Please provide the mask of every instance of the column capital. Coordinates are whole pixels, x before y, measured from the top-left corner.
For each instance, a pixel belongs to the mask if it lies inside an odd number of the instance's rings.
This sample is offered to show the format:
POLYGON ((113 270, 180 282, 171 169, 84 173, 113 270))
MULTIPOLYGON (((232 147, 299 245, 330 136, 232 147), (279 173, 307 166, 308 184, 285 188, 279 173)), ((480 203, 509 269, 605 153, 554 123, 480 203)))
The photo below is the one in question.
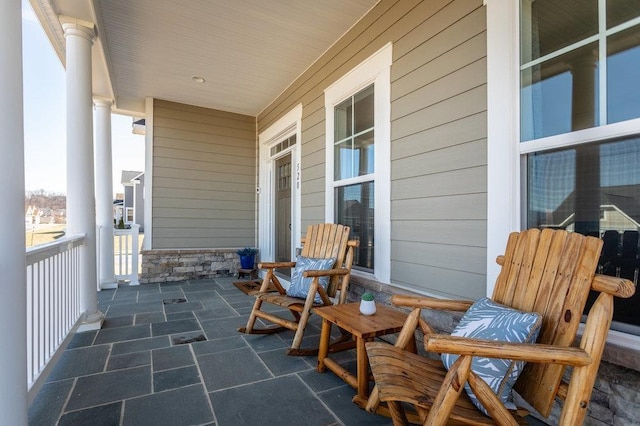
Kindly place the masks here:
POLYGON ((92 42, 96 36, 95 25, 91 22, 63 15, 60 15, 59 19, 63 29, 65 38, 66 38, 70 35, 74 35, 82 37, 92 42))
POLYGON ((93 103, 95 107, 100 107, 111 108, 114 102, 110 99, 104 98, 93 98, 93 103))

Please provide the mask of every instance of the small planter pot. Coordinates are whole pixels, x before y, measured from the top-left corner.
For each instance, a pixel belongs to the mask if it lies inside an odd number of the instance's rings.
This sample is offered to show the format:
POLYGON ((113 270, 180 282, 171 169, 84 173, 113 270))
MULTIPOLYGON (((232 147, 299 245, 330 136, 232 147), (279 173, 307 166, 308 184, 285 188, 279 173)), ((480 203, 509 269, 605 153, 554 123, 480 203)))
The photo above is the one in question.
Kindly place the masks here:
POLYGON ((376 308, 375 301, 371 300, 361 300, 360 305, 360 312, 364 315, 371 315, 375 314, 376 310, 376 308))
POLYGON ((240 256, 240 260, 241 268, 244 269, 253 269, 255 261, 255 256, 253 255, 251 256, 240 256))

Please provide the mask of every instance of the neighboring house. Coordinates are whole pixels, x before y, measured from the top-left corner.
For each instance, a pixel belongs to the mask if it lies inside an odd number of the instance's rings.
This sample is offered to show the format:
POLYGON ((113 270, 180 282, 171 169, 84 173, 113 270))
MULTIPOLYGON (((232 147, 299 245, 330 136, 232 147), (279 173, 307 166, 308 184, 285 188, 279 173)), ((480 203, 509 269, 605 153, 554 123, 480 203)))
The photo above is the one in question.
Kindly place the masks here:
POLYGON ((130 225, 134 223, 140 225, 140 231, 144 231, 144 173, 137 171, 122 171, 121 178, 121 182, 124 188, 124 193, 121 213, 125 224, 130 225))
POLYGON ((26 232, 29 232, 33 230, 35 224, 34 221, 35 213, 35 209, 33 206, 29 206, 26 211, 25 214, 25 228, 26 232))
POLYGON ((34 225, 45 224, 62 224, 66 223, 66 209, 39 208, 29 205, 25 214, 25 224, 28 230, 32 229, 34 225))
MULTIPOLYGON (((177 44, 156 62, 131 64, 130 42, 157 39, 144 31, 163 16, 155 3, 145 3, 156 15, 133 13, 139 2, 100 2, 85 19, 100 25, 97 33, 108 64, 94 63, 106 73, 121 71, 125 77, 104 79, 118 85, 115 108, 145 117, 148 168, 145 174, 125 177, 125 222, 135 222, 134 188, 146 186, 145 248, 157 254, 183 249, 202 249, 259 246, 261 260, 274 260, 284 238, 285 252, 293 257, 308 224, 323 222, 348 222, 361 243, 352 281, 354 290, 388 294, 408 292, 444 298, 476 299, 491 293, 497 272, 495 257, 503 252, 509 231, 559 223, 581 233, 601 235, 601 206, 608 206, 636 222, 640 197, 640 29, 640 10, 635 2, 524 0, 445 0, 411 1, 382 0, 366 2, 367 11, 316 58, 290 74, 261 71, 273 80, 255 82, 255 74, 229 85, 217 79, 217 61, 231 68, 235 57, 252 43, 236 45, 227 59, 216 52, 223 47, 212 44, 188 61, 173 60, 179 49, 178 33, 190 25, 163 28, 177 44), (162 80, 156 87, 131 69, 158 73, 165 62, 205 64, 180 71, 182 80, 162 80), (270 97, 240 103, 245 87, 257 92, 270 83, 277 86, 270 97), (192 78, 202 86, 189 93, 192 78), (210 47, 214 62, 203 61, 210 47), (144 80, 146 91, 133 84, 144 80), (617 195, 612 188, 627 188, 617 195)), ((640 389, 609 386, 621 377, 640 372, 640 320, 616 324, 609 341, 592 415, 603 424, 640 423, 640 389)), ((452 318, 429 317, 441 328, 451 328, 452 318)), ((48 1, 55 12, 72 15, 62 2, 48 1)), ((221 45, 247 39, 238 33, 218 41, 221 45)), ((247 60, 242 73, 261 68, 262 63, 247 60)), ((207 23, 218 11, 194 11, 207 23)), ((61 31, 43 19, 50 35, 61 31)), ((153 57, 151 47, 136 46, 153 57)), ((640 309, 640 294, 631 301, 640 309)), ((276 50, 270 60, 279 62, 276 50)))
POLYGON ((116 193, 116 197, 113 201, 113 210, 114 226, 115 224, 116 226, 120 219, 124 217, 124 210, 123 206, 124 202, 124 193, 116 193))
MULTIPOLYGON (((606 230, 616 230, 622 232, 626 230, 640 231, 640 200, 637 196, 640 192, 640 185, 630 185, 626 186, 610 186, 601 192, 600 197, 599 230, 592 235, 601 236, 606 230)), ((552 211, 536 211, 532 209, 529 215, 529 219, 534 226, 539 226, 574 230, 576 218, 575 206, 576 200, 576 194, 574 190, 567 196, 565 200, 552 211)))

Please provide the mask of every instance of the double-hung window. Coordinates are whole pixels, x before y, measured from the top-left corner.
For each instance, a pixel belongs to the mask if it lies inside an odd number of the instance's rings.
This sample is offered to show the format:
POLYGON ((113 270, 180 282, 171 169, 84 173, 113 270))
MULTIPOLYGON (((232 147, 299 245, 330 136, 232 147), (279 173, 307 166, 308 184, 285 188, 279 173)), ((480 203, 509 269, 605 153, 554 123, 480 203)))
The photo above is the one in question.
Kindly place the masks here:
POLYGON ((334 221, 351 227, 352 237, 359 239, 360 244, 354 264, 371 273, 374 269, 375 181, 374 85, 371 85, 345 100, 334 108, 334 142, 333 146, 334 162, 333 182, 334 186, 334 221))
POLYGON ((390 192, 390 82, 391 49, 389 44, 348 73, 325 91, 326 131, 326 221, 351 226, 351 238, 359 240, 360 246, 356 251, 354 269, 373 275, 378 281, 389 282, 390 256, 390 192))

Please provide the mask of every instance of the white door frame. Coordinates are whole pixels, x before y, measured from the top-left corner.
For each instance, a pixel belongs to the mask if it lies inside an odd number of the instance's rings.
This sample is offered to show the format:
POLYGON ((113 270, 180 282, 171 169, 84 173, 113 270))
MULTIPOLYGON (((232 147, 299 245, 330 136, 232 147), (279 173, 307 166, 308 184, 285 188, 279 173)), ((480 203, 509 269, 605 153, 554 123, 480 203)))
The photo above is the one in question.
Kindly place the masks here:
POLYGON ((293 171, 293 178, 291 196, 291 227, 291 258, 295 259, 295 249, 300 245, 301 230, 301 134, 302 104, 299 104, 264 131, 258 135, 259 149, 259 207, 258 216, 260 261, 275 261, 275 245, 274 186, 275 160, 290 151, 293 171), (297 144, 273 156, 270 155, 271 147, 277 144, 286 138, 295 134, 297 144))

